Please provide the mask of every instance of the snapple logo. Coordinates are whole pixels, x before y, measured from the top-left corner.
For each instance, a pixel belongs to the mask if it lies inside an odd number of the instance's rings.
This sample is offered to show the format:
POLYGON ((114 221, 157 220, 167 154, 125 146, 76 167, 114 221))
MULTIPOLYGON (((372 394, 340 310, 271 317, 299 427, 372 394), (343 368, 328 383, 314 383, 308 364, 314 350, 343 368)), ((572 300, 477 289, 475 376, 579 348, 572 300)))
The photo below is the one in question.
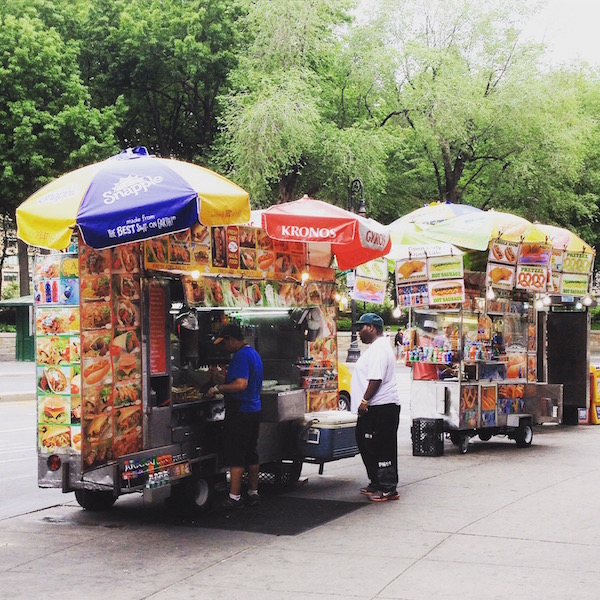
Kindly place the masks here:
POLYGON ((122 178, 114 185, 112 190, 107 191, 103 193, 104 204, 109 205, 113 203, 118 199, 122 199, 132 195, 136 196, 147 191, 151 186, 161 184, 164 178, 160 176, 129 176, 126 178, 122 178))
POLYGON ((326 239, 335 238, 336 234, 335 230, 323 227, 323 228, 300 226, 281 226, 281 235, 299 238, 309 238, 313 239, 315 238, 326 239))

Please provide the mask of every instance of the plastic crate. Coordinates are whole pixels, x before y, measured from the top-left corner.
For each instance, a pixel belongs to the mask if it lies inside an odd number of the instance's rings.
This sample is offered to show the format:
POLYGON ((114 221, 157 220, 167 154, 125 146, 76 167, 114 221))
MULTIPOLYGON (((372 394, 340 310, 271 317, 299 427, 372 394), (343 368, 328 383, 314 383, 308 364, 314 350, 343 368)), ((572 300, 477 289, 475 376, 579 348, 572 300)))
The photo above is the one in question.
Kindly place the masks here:
POLYGON ((442 456, 444 453, 443 419, 420 418, 412 421, 411 433, 412 439, 413 456, 442 456))

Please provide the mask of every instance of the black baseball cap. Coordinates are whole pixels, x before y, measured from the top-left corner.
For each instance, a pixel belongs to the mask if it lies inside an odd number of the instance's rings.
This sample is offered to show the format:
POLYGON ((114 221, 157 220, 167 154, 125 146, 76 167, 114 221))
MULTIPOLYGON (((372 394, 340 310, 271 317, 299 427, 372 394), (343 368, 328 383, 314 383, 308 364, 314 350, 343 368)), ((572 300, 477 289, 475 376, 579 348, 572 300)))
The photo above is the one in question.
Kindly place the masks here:
POLYGON ((218 344, 222 342, 224 338, 232 338, 240 340, 244 340, 244 336, 242 330, 239 325, 231 323, 224 326, 219 332, 218 337, 214 340, 213 344, 218 344))

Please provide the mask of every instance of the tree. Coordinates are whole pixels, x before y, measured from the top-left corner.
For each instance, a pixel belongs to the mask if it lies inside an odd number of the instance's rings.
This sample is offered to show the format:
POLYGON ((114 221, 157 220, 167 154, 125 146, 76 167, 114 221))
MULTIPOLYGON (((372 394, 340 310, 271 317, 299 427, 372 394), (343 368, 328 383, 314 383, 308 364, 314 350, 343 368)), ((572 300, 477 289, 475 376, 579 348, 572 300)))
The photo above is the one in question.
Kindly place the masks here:
MULTIPOLYGON (((18 14, 22 2, 7 0, 0 11, 0 213, 14 218, 14 210, 24 199, 53 177, 82 165, 108 156, 116 150, 114 128, 118 121, 120 104, 103 109, 91 108, 89 95, 80 78, 77 60, 78 46, 73 43, 65 43, 56 30, 47 28, 35 14, 16 16, 10 13, 11 7, 18 14)), ((30 293, 28 288, 22 290, 22 294, 30 293)))
MULTIPOLYGON (((473 2, 469 0, 424 1, 387 0, 379 4, 379 13, 366 27, 392 62, 392 67, 373 76, 386 82, 387 93, 371 100, 371 105, 377 104, 382 126, 399 139, 394 151, 389 155, 387 196, 398 199, 387 206, 396 212, 387 216, 390 220, 421 204, 436 199, 470 203, 483 208, 495 207, 519 213, 534 219, 561 220, 581 202, 572 192, 580 176, 592 121, 581 109, 571 75, 540 71, 538 61, 542 48, 520 42, 520 32, 525 14, 520 2, 473 2)), ((589 208, 584 208, 579 215, 589 214, 589 208)))
POLYGON ((350 19, 349 9, 355 4, 347 0, 283 0, 277 3, 258 0, 248 14, 247 28, 253 41, 231 77, 233 88, 231 93, 223 97, 225 112, 222 119, 223 132, 218 148, 223 168, 231 167, 237 178, 262 205, 291 200, 305 193, 345 205, 349 180, 361 175, 367 188, 383 187, 385 181, 386 133, 378 130, 361 104, 356 81, 352 80, 352 48, 348 47, 345 38, 350 19))
POLYGON ((243 49, 244 40, 238 22, 246 7, 247 0, 191 0, 169 3, 159 0, 79 0, 78 27, 72 34, 81 43, 80 62, 84 80, 88 84, 94 103, 98 106, 112 105, 121 95, 127 107, 126 115, 117 130, 122 146, 145 145, 153 152, 166 157, 174 155, 187 160, 206 160, 216 131, 216 119, 220 109, 216 99, 225 89, 229 72, 234 68, 243 49))

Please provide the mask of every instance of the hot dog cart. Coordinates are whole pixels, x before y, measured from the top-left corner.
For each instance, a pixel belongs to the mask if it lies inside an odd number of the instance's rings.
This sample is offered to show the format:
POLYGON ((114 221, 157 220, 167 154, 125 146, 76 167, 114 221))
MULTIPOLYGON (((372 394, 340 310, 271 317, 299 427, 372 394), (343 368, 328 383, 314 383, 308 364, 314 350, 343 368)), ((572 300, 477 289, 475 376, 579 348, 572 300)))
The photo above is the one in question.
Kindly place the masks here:
POLYGON ((218 330, 229 321, 241 325, 247 342, 258 350, 264 366, 263 410, 259 441, 260 469, 283 485, 298 480, 303 460, 320 463, 357 454, 355 443, 324 456, 300 438, 308 429, 307 413, 338 409, 334 270, 311 265, 311 278, 304 283, 300 276, 307 266, 306 244, 274 241, 262 229, 249 226, 205 227, 199 224, 184 231, 146 241, 97 250, 78 240, 78 252, 41 255, 35 265, 36 339, 38 412, 39 486, 60 487, 66 492, 74 491, 81 506, 92 509, 108 507, 120 494, 141 491, 149 501, 171 497, 198 509, 208 507, 215 484, 225 477, 225 466, 220 463, 221 428, 225 410, 223 397, 206 398, 214 369, 225 369, 230 357, 212 343, 218 330))
POLYGON ((467 451, 470 438, 477 435, 482 440, 489 440, 494 435, 506 435, 521 447, 531 445, 534 424, 561 423, 563 416, 563 387, 561 383, 549 383, 546 364, 548 345, 544 323, 552 297, 557 305, 560 298, 569 299, 575 290, 580 299, 587 294, 593 257, 591 253, 576 256, 545 243, 512 242, 498 239, 491 242, 485 271, 464 271, 462 254, 440 255, 433 246, 417 248, 396 263, 396 278, 399 303, 411 309, 410 324, 404 335, 405 364, 412 366, 411 405, 413 448, 415 454, 439 455, 443 453, 443 434, 447 434, 463 453, 467 451))
POLYGON ((307 440, 314 413, 337 407, 337 361, 333 256, 343 270, 387 254, 390 246, 389 232, 378 223, 329 204, 307 198, 272 208, 274 223, 265 215, 252 222, 248 193, 219 174, 190 163, 151 156, 140 146, 57 178, 33 194, 17 208, 17 236, 29 245, 55 251, 38 257, 34 272, 37 400, 38 485, 75 492, 78 502, 87 509, 108 508, 121 493, 142 492, 147 500, 173 498, 196 510, 208 507, 216 481, 226 478, 220 450, 224 400, 204 396, 214 370, 225 368, 229 360, 211 340, 225 322, 239 322, 248 343, 256 347, 264 362, 263 413, 258 450, 263 469, 281 483, 297 480, 303 460, 322 463, 357 454, 357 446, 333 447, 325 454, 316 439, 332 437, 327 433, 307 440))

